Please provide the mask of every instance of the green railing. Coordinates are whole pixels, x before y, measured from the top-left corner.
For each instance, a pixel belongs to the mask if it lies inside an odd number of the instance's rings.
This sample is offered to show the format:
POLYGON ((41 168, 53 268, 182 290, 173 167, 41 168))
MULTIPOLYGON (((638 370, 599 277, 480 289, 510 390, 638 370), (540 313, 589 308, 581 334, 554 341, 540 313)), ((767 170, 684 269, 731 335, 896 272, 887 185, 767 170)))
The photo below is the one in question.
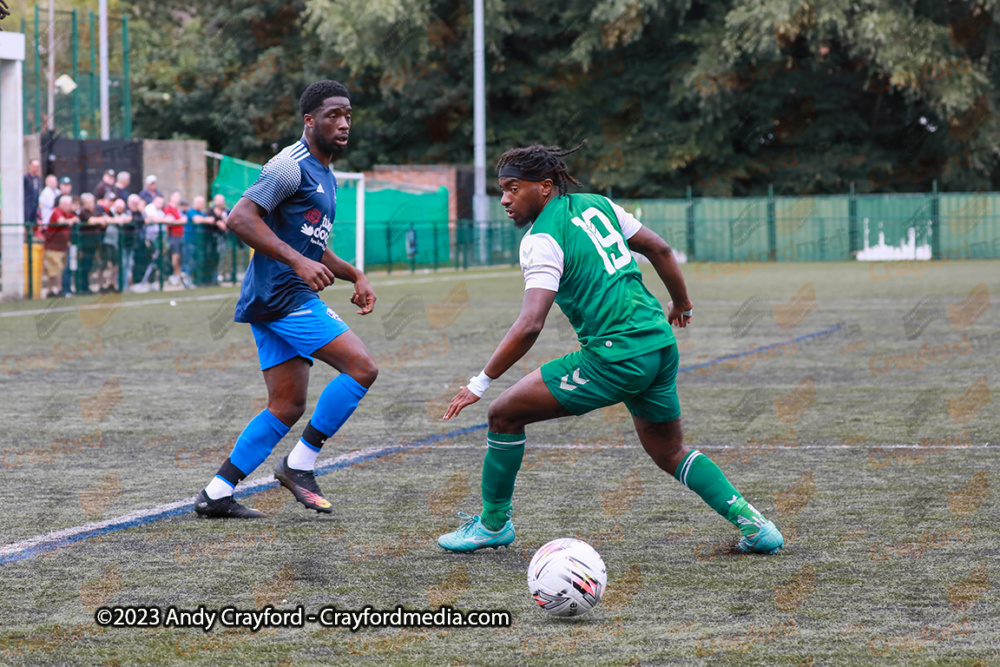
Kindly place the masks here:
POLYGON ((82 294, 109 291, 158 289, 162 291, 174 274, 173 255, 177 253, 183 277, 176 286, 198 287, 239 282, 250 261, 250 250, 232 234, 207 225, 177 225, 188 230, 186 236, 176 236, 171 243, 170 229, 173 225, 158 225, 152 235, 147 233, 151 225, 137 230, 128 225, 108 226, 112 231, 98 225, 49 225, 48 228, 69 228, 69 246, 64 255, 56 255, 65 267, 59 276, 45 274, 57 267, 51 259, 46 267, 45 240, 38 224, 19 225, 24 228, 26 292, 27 298, 51 292, 82 294))
MULTIPOLYGON (((1000 193, 932 193, 912 195, 881 195, 624 201, 619 202, 691 262, 844 261, 858 259, 908 260, 919 259, 1000 259, 1000 193)), ((155 237, 148 240, 123 225, 114 235, 96 226, 72 225, 65 281, 70 292, 83 293, 113 284, 115 289, 137 284, 163 290, 173 272, 171 254, 180 247, 186 284, 196 286, 239 283, 250 261, 251 251, 230 232, 200 224, 182 225, 187 235, 171 246, 168 225, 161 225, 155 237)), ((525 230, 515 228, 509 220, 490 220, 481 226, 468 219, 449 226, 446 222, 423 220, 368 223, 366 227, 366 269, 393 271, 518 265, 518 246, 525 230)), ((34 249, 41 243, 36 224, 25 227, 27 294, 39 294, 36 284, 43 255, 34 249)), ((330 246, 345 260, 354 262, 354 223, 336 223, 330 246)))
MULTIPOLYGON (((379 271, 384 270, 389 272, 422 269, 435 269, 453 266, 450 231, 447 220, 419 220, 394 220, 386 222, 367 222, 365 226, 365 269, 379 271)), ((352 221, 339 221, 334 223, 330 247, 339 257, 354 263, 356 251, 356 224, 352 221)))
POLYGON ((637 200, 619 202, 691 261, 723 262, 728 261, 842 261, 856 259, 977 259, 1000 258, 1000 193, 939 193, 935 191, 919 194, 853 195, 739 198, 689 198, 685 200, 637 200))

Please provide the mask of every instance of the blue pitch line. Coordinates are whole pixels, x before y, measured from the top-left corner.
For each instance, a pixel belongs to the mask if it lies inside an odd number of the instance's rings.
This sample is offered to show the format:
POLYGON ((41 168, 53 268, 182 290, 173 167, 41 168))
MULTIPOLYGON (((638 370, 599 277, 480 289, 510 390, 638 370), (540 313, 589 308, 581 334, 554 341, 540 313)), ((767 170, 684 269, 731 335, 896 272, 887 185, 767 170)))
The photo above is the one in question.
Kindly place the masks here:
MULTIPOLYGON (((162 511, 130 519, 123 517, 92 529, 62 536, 54 536, 13 552, 0 555, 0 566, 36 556, 84 540, 166 519, 178 517, 193 511, 193 497, 191 501, 179 505, 175 504, 162 511)), ((364 462, 436 442, 452 437, 471 433, 487 428, 484 423, 425 438, 412 442, 379 449, 367 454, 324 465, 314 471, 319 476, 364 462)), ((725 356, 701 364, 680 368, 677 373, 694 370, 781 346, 837 331, 843 326, 837 326, 745 352, 725 356)), ((277 480, 266 483, 261 480, 256 486, 235 492, 234 497, 241 498, 278 486, 277 480)))
MULTIPOLYGON (((193 496, 189 502, 175 503, 160 512, 129 519, 125 517, 85 531, 45 539, 19 550, 0 555, 0 565, 5 565, 43 554, 77 542, 143 525, 157 521, 181 516, 193 511, 193 496)), ((406 450, 477 431, 487 427, 485 423, 427 437, 413 442, 383 448, 322 466, 314 470, 317 476, 406 450)), ((234 497, 241 498, 278 486, 277 480, 265 484, 262 480, 259 485, 235 493, 234 497)), ((26 542, 38 538, 30 538, 26 542)))
POLYGON ((748 351, 735 354, 729 355, 696 365, 679 368, 678 373, 697 369, 709 366, 732 359, 736 359, 745 356, 755 354, 761 351, 783 346, 792 342, 796 342, 823 335, 842 329, 842 325, 839 324, 834 327, 817 332, 800 336, 790 340, 772 344, 767 346, 754 348, 748 351))

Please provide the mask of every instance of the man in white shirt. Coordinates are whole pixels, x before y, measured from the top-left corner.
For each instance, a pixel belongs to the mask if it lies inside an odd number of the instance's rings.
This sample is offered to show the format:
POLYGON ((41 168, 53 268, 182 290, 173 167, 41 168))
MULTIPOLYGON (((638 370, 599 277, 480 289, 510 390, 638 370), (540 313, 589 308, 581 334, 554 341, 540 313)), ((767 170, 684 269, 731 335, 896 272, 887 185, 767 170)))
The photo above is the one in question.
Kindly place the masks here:
POLYGON ((45 179, 45 186, 39 196, 39 207, 41 214, 41 221, 43 226, 48 224, 53 210, 56 206, 59 193, 57 177, 53 174, 49 174, 45 179))
POLYGON ((132 288, 135 292, 145 292, 149 290, 149 281, 154 270, 162 270, 159 266, 161 258, 165 256, 163 245, 167 240, 165 223, 174 220, 163 213, 164 200, 162 196, 158 195, 144 208, 144 216, 145 220, 144 233, 145 258, 148 262, 141 281, 132 288))

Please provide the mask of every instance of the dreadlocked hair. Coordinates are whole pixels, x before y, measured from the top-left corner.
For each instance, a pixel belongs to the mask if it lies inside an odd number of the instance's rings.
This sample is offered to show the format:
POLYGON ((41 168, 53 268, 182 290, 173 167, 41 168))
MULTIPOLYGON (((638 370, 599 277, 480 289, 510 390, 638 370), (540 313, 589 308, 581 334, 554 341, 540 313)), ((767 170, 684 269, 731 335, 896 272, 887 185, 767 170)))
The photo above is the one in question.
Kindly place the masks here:
POLYGON ((543 146, 538 144, 525 147, 513 148, 505 152, 496 163, 497 170, 504 166, 512 166, 521 170, 526 180, 535 181, 551 179, 556 187, 560 196, 565 195, 569 182, 579 187, 583 185, 570 174, 563 158, 578 151, 588 143, 585 138, 579 145, 571 149, 565 150, 558 146, 543 146))

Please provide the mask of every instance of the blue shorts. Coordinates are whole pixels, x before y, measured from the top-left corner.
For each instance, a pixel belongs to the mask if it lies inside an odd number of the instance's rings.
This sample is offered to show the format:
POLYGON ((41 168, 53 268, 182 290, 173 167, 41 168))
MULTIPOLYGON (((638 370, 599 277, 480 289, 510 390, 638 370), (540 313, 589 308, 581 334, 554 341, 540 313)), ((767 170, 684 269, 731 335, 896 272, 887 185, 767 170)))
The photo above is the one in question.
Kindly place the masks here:
POLYGON ((271 368, 297 356, 304 357, 311 365, 314 361, 311 354, 350 329, 339 316, 317 297, 283 318, 275 321, 250 323, 257 345, 261 371, 271 368))

